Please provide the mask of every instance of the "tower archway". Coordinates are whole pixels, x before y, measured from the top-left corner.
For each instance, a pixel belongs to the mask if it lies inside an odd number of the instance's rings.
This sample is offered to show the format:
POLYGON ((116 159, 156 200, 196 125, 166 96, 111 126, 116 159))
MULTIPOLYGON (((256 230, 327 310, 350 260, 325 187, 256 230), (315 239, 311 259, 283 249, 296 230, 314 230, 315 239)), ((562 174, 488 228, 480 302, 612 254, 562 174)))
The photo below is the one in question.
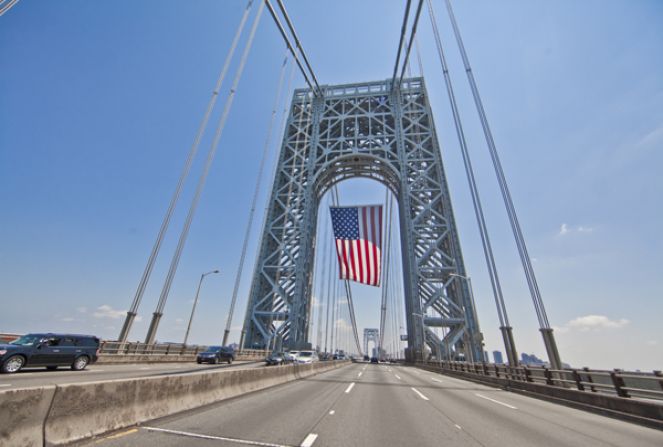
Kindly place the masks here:
POLYGON ((463 350, 476 359, 482 358, 481 335, 470 291, 458 275, 465 276, 465 270, 439 147, 423 78, 404 79, 400 87, 391 89, 390 80, 367 83, 323 87, 324 96, 313 96, 309 89, 296 90, 292 101, 267 211, 242 334, 242 346, 246 348, 265 348, 276 342, 292 348, 308 347, 309 324, 317 216, 320 199, 327 190, 342 180, 359 177, 371 178, 384 184, 397 198, 400 229, 407 343, 406 355, 412 358, 423 358, 425 345, 429 345, 433 353, 444 356, 463 350), (437 326, 445 329, 443 339, 434 330, 437 326))

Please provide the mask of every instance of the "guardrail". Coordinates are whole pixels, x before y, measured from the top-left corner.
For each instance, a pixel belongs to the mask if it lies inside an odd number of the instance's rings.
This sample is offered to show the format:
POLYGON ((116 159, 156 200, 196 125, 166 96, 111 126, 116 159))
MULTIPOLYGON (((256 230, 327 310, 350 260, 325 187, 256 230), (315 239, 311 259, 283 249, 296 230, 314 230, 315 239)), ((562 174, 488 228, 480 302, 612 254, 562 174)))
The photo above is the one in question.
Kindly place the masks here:
POLYGON ((556 370, 544 367, 530 366, 522 366, 512 367, 508 365, 447 361, 437 362, 429 361, 423 363, 429 366, 436 366, 444 370, 463 372, 482 376, 507 379, 513 381, 525 382, 576 389, 585 392, 602 394, 627 398, 639 398, 657 400, 663 400, 663 372, 655 370, 651 373, 637 372, 628 372, 617 369, 611 371, 605 370, 594 370, 589 368, 556 370))
MULTIPOLYGON (((175 343, 148 344, 137 342, 102 341, 99 347, 99 353, 102 354, 120 355, 124 354, 157 355, 196 355, 200 352, 207 350, 210 346, 202 345, 187 345, 175 343)), ((267 355, 268 351, 260 350, 251 350, 245 349, 236 351, 237 355, 263 356, 267 355)))

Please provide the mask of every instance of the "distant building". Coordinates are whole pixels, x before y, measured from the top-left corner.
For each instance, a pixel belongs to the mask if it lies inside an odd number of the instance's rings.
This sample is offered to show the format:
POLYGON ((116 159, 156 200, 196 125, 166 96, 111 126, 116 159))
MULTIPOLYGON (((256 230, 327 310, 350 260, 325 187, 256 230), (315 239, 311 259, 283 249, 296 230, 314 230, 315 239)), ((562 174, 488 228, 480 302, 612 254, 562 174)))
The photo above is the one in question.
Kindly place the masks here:
POLYGON ((490 361, 489 355, 488 351, 484 351, 484 357, 483 361, 487 363, 491 362, 490 361))
POLYGON ((493 356, 495 365, 496 364, 503 364, 503 357, 501 351, 495 350, 497 351, 493 351, 493 356))
POLYGON ((521 356, 521 360, 522 364, 532 366, 542 366, 546 364, 545 360, 540 359, 535 355, 534 354, 530 354, 522 353, 521 356))

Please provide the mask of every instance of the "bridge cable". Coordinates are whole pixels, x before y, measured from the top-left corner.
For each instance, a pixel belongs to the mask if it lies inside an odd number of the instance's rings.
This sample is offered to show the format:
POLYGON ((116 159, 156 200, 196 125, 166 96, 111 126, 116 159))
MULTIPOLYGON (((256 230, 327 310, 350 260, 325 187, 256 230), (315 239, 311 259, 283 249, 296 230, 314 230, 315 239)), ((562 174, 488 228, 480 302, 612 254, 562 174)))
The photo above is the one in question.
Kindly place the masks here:
POLYGON ((226 347, 228 340, 235 306, 240 285, 249 241, 254 221, 256 206, 262 183, 262 178, 267 157, 268 157, 272 134, 273 127, 276 117, 278 107, 280 102, 288 59, 288 53, 286 52, 281 67, 278 81, 277 90, 269 121, 267 132, 264 143, 261 161, 260 162, 253 196, 241 252, 238 268, 236 274, 230 306, 223 337, 222 345, 226 347))
MULTIPOLYGON (((287 92, 291 92, 291 87, 294 79, 295 69, 295 65, 291 63, 291 68, 289 73, 287 86, 285 91, 286 93, 283 97, 283 106, 281 118, 279 139, 276 141, 282 141, 285 133, 285 126, 288 115, 288 106, 289 104, 287 96, 287 92)), ((249 313, 251 302, 250 297, 247 301, 245 315, 245 323, 242 329, 240 337, 240 349, 243 349, 243 343, 246 332, 246 319, 249 313)), ((263 229, 268 218, 269 203, 269 199, 271 196, 271 192, 267 195, 264 215, 263 218, 263 229)), ((276 175, 278 167, 278 156, 272 169, 272 174, 271 178, 276 178, 276 175)), ((259 259, 259 253, 261 248, 259 243, 256 249, 257 251, 254 271, 256 270, 259 259)))
POLYGON ((209 149, 203 171, 200 176, 194 197, 191 203, 184 227, 181 232, 176 251, 171 261, 170 268, 159 299, 146 339, 146 344, 151 344, 154 340, 158 326, 179 262, 197 206, 199 202, 210 169, 228 116, 253 42, 263 9, 264 4, 260 3, 238 66, 236 70, 235 76, 211 145, 209 149))
POLYGON ((419 1, 415 17, 406 51, 402 68, 400 76, 398 82, 399 87, 409 63, 409 57, 412 46, 416 33, 418 23, 424 0, 419 0, 419 1))
MULTIPOLYGON (((351 288, 348 280, 346 279, 344 282, 347 298, 350 316, 354 334, 355 341, 360 355, 363 355, 358 335, 357 328, 356 318, 354 310, 351 288)), ((335 206, 338 206, 339 202, 339 197, 337 185, 334 185, 332 198, 335 206)))
POLYGON ((0 0, 0 16, 1 16, 14 6, 19 0, 0 0))
POLYGON ((400 37, 398 46, 396 62, 395 63, 392 78, 392 89, 395 84, 396 77, 400 63, 400 58, 404 40, 406 33, 407 25, 411 4, 411 0, 407 0, 405 12, 403 21, 401 29, 400 37))
MULTIPOLYGON (((479 194, 465 137, 445 56, 431 0, 428 0, 429 15, 437 48, 439 58, 441 63, 457 136, 461 150, 468 183, 471 195, 482 244, 498 315, 500 326, 505 328, 510 326, 501 286, 492 249, 479 194)), ((503 330, 505 348, 508 354, 512 349, 513 342, 503 330)), ((463 278, 458 278, 459 282, 463 278)))
POLYGON ((283 15, 295 41, 296 46, 301 54, 315 84, 317 88, 318 93, 322 96, 322 92, 314 72, 310 64, 302 46, 299 38, 291 21, 284 4, 283 4, 282 0, 276 0, 283 15))
POLYGON ((322 346, 322 323, 324 299, 324 289, 329 280, 330 271, 329 264, 329 260, 331 257, 328 241, 329 235, 329 221, 324 218, 324 231, 322 240, 323 250, 321 266, 320 270, 322 270, 322 280, 320 281, 319 292, 318 296, 316 296, 316 301, 318 301, 318 311, 317 334, 316 345, 319 351, 322 346))
MULTIPOLYGON (((264 2, 267 6, 270 13, 279 31, 287 46, 294 58, 306 82, 315 96, 322 95, 322 93, 317 83, 317 80, 315 81, 317 89, 313 86, 308 76, 307 72, 302 65, 297 54, 280 21, 276 12, 271 4, 268 0, 264 0, 264 2)), ((314 79, 316 79, 314 74, 311 70, 310 74, 314 79)))
POLYGON ((514 207, 494 141, 474 78, 450 1, 446 0, 446 4, 453 30, 460 52, 482 126, 503 198, 526 277, 528 285, 537 314, 541 328, 550 329, 550 327, 534 273, 514 207))
POLYGON ((249 0, 243 14, 220 73, 207 106, 206 110, 195 137, 168 208, 161 225, 156 242, 153 247, 143 274, 118 339, 121 342, 125 342, 127 338, 146 288, 148 282, 170 221, 197 152, 201 140, 218 97, 219 92, 228 70, 235 51, 248 17, 253 0, 249 0))
POLYGON ((390 193, 389 188, 385 188, 386 193, 385 196, 385 220, 387 227, 385 233, 385 240, 383 244, 384 248, 383 255, 384 274, 381 297, 381 310, 379 331, 379 339, 378 354, 383 347, 385 326, 386 319, 388 286, 389 287, 391 282, 390 267, 391 227, 392 229, 392 217, 393 199, 390 193))

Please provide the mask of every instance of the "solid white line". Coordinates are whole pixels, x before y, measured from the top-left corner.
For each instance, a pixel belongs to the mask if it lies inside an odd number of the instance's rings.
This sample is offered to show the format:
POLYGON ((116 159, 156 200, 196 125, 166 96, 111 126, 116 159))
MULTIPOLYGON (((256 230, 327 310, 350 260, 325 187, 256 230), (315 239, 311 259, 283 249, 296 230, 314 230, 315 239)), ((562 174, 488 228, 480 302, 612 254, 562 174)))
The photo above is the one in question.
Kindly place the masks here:
POLYGON ((11 386, 11 384, 0 384, 0 387, 7 387, 11 386))
POLYGON ((283 445, 279 444, 268 443, 256 441, 245 440, 233 438, 220 437, 187 432, 151 427, 145 427, 145 426, 141 428, 151 431, 161 432, 197 438, 206 439, 219 440, 238 443, 240 444, 253 445, 265 447, 288 447, 283 445))
POLYGON ((434 381, 440 383, 442 383, 442 380, 441 380, 434 378, 430 378, 434 381))
POLYGON ((399 380, 401 380, 401 377, 397 375, 394 376, 399 380))
POLYGON ((312 433, 308 435, 301 444, 300 447, 311 447, 317 438, 318 436, 319 435, 315 434, 312 433))
POLYGON ((428 401, 429 399, 419 391, 416 389, 412 387, 410 388, 424 400, 428 401))
POLYGON ((359 372, 358 377, 361 377, 363 373, 361 372, 359 372))
POLYGON ((334 415, 335 414, 335 410, 331 410, 329 413, 329 415, 334 415))
POLYGON ((495 400, 477 393, 474 394, 479 397, 493 402, 504 406, 513 409, 517 409, 517 407, 495 400))
POLYGON ((350 393, 350 392, 354 386, 355 384, 355 382, 354 382, 352 383, 351 383, 345 391, 345 393, 350 393))

